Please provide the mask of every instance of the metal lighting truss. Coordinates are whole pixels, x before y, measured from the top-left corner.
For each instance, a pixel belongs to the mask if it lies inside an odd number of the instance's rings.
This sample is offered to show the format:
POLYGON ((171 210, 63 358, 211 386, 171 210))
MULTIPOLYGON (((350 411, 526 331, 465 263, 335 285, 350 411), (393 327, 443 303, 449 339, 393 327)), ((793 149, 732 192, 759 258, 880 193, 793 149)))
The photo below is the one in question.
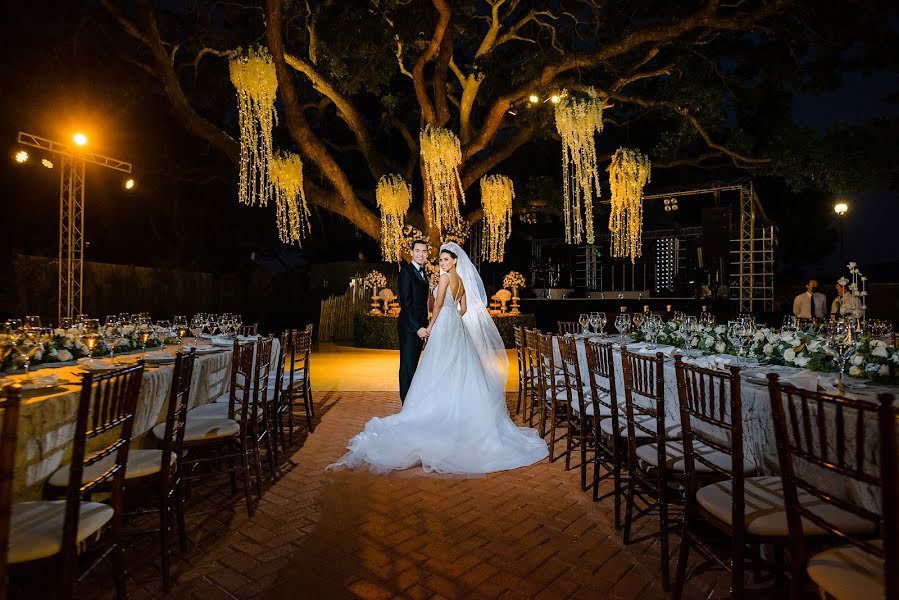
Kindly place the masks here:
POLYGON ((60 211, 59 215, 58 320, 76 317, 82 313, 82 298, 84 233, 85 166, 89 163, 127 173, 132 173, 132 164, 90 151, 72 147, 59 142, 24 132, 18 132, 18 143, 62 156, 59 199, 60 211))

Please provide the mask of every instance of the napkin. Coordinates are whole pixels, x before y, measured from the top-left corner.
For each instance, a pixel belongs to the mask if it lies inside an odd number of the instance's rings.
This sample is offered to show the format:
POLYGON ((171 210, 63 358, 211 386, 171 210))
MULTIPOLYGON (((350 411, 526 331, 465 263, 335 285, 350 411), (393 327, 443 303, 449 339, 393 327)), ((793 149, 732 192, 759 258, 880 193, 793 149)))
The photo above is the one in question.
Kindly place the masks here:
POLYGON ((818 383, 819 378, 817 374, 807 370, 804 370, 782 378, 784 381, 798 388, 810 391, 817 391, 818 383))
POLYGON ((226 347, 228 348, 233 347, 234 341, 231 339, 226 338, 222 336, 215 336, 211 338, 212 345, 220 347, 226 347))
POLYGON ((82 368, 89 371, 103 371, 115 369, 119 367, 113 360, 98 358, 93 358, 85 357, 77 360, 77 364, 82 368))

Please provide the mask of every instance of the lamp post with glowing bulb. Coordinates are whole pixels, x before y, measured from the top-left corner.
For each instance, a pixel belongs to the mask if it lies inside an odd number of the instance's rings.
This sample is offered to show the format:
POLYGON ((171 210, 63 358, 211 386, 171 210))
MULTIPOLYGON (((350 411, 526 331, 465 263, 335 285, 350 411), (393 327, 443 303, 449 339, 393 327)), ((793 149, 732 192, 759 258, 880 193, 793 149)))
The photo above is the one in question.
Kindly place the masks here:
POLYGON ((842 269, 845 262, 844 249, 844 217, 848 211, 848 203, 842 201, 835 204, 833 208, 837 216, 839 224, 840 261, 841 269, 842 269))
MULTIPOLYGON (((83 275, 85 169, 87 162, 129 174, 133 171, 130 163, 93 152, 87 149, 88 137, 80 132, 73 135, 72 140, 74 146, 19 131, 17 143, 61 156, 60 173, 59 261, 58 266, 58 319, 78 317, 82 312, 82 287, 83 275)), ((25 162, 28 158, 28 153, 23 150, 16 154, 17 162, 25 162)), ((46 159, 41 162, 47 168, 53 168, 53 163, 46 159)), ((132 179, 131 184, 127 189, 135 187, 132 179)))

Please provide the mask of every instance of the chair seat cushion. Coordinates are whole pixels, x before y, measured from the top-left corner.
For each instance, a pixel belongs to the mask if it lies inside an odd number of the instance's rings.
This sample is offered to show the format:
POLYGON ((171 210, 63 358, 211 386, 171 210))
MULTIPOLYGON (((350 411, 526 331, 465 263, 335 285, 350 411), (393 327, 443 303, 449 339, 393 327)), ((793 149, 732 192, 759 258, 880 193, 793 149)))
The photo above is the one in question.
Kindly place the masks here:
MULTIPOLYGON (((65 514, 65 501, 37 501, 16 503, 12 504, 8 563, 13 564, 27 562, 56 555, 60 552, 61 548, 65 514)), ((98 533, 102 528, 114 516, 114 511, 109 505, 93 502, 81 502, 77 538, 78 544, 98 533)))
MULTIPOLYGON (((745 525, 747 533, 755 536, 778 537, 789 536, 781 477, 774 476, 746 477, 744 483, 745 511, 745 525)), ((820 500, 798 488, 799 502, 820 516, 826 521, 834 524, 847 533, 859 535, 873 533, 873 523, 820 500)), ((732 523, 732 482, 728 480, 704 486, 697 491, 696 499, 698 504, 716 518, 729 525, 732 523)), ((805 535, 822 535, 827 533, 817 525, 803 518, 802 524, 805 535)))
MULTIPOLYGON (((834 547, 812 557, 807 566, 809 576, 821 590, 837 600, 855 600, 861 598, 886 598, 884 563, 882 559, 853 545, 834 547)), ((872 544, 883 547, 883 540, 877 540, 872 544)))
MULTIPOLYGON (((184 442, 220 439, 234 436, 238 434, 240 430, 240 426, 237 421, 225 418, 200 418, 185 421, 185 431, 184 442)), ((161 423, 152 429, 152 434, 159 439, 163 439, 165 432, 165 423, 161 423)))
MULTIPOLYGON (((669 423, 666 429, 666 435, 668 439, 679 439, 681 436, 681 429, 679 423, 669 423)), ((623 407, 619 406, 619 430, 618 434, 625 439, 628 434, 625 413, 623 407)), ((636 422, 651 430, 655 431, 656 423, 654 418, 639 414, 636 418, 636 422)), ((608 436, 614 436, 611 418, 603 420, 600 424, 600 428, 602 432, 608 436)), ((649 437, 647 434, 639 429, 635 429, 635 434, 637 438, 645 438, 649 437)))
MULTIPOLYGON (((160 449, 129 449, 125 479, 134 479, 160 473, 163 451, 160 449)), ((115 452, 101 460, 85 468, 83 473, 82 482, 88 482, 94 480, 115 464, 115 452)), ((49 479, 47 483, 53 487, 65 487, 69 484, 70 464, 58 469, 49 479)), ((174 464, 177 458, 173 452, 170 463, 174 464)))
MULTIPOLYGON (((228 419, 228 403, 208 403, 197 407, 188 411, 186 417, 188 421, 194 419, 203 418, 228 419)), ((241 405, 235 406, 235 413, 234 418, 239 421, 241 418, 241 405)), ((257 407, 256 412, 258 418, 262 418, 263 412, 261 407, 257 407)))
MULTIPOLYGON (((594 416, 595 412, 594 405, 590 396, 585 395, 584 401, 585 405, 585 412, 587 416, 594 416)), ((599 417, 604 418, 611 417, 611 408, 605 404, 598 402, 599 412, 599 417)), ((572 411, 576 414, 580 414, 580 407, 577 399, 573 399, 571 403, 572 411)), ((608 401, 608 396, 606 395, 605 400, 608 401)))
MULTIPOLYGON (((694 452, 718 467, 726 471, 731 471, 731 456, 694 440, 694 452)), ((666 441, 666 451, 665 466, 668 470, 685 473, 684 450, 683 441, 666 441)), ((636 455, 643 462, 653 467, 658 467, 658 444, 653 443, 644 445, 637 448, 636 455)), ((699 473, 710 473, 714 471, 701 461, 694 459, 695 471, 699 473)), ((744 457, 743 462, 743 473, 750 473, 755 471, 755 466, 744 457)))

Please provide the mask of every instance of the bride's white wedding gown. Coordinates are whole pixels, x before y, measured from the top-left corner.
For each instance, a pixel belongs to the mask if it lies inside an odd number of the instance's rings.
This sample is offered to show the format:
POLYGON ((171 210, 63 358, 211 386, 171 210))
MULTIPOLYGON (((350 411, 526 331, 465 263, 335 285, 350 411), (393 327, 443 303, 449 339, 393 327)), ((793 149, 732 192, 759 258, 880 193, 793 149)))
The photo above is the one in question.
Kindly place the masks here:
POLYGON ((534 429, 517 427, 510 418, 505 401, 504 380, 499 386, 491 382, 460 312, 459 305, 447 288, 444 305, 432 329, 401 412, 384 418, 372 418, 363 430, 348 443, 349 451, 332 467, 367 468, 380 473, 421 465, 426 472, 465 474, 479 474, 512 469, 532 464, 548 456, 547 444, 534 429))

